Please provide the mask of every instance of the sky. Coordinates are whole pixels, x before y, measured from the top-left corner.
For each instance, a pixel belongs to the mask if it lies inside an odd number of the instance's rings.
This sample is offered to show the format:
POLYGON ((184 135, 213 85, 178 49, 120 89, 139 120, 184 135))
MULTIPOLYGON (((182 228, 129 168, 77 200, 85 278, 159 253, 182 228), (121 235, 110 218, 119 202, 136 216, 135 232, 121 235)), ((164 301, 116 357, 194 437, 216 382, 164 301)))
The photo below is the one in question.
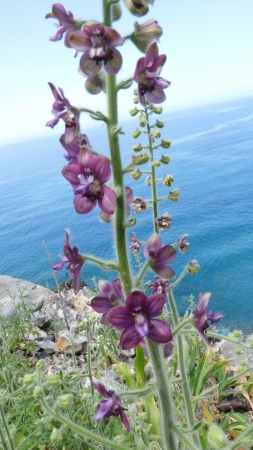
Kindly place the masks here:
MULTIPOLYGON (((253 31, 252 27, 253 7, 253 0, 156 0, 147 15, 141 18, 137 18, 130 14, 122 1, 122 18, 113 25, 122 36, 130 34, 136 19, 140 24, 149 19, 156 19, 164 31, 159 44, 159 52, 167 54, 167 60, 161 75, 172 84, 166 91, 167 101, 163 104, 165 112, 180 109, 253 95, 253 31)), ((57 125, 53 131, 44 124, 53 117, 50 112, 54 100, 46 82, 50 81, 58 87, 62 87, 66 96, 73 105, 106 112, 106 96, 102 93, 93 97, 85 91, 84 85, 85 79, 77 73, 79 57, 74 58, 74 50, 64 47, 63 40, 55 43, 49 41, 49 37, 55 34, 54 18, 45 20, 45 14, 51 11, 52 3, 47 0, 10 0, 1 3, 1 16, 0 39, 1 44, 0 123, 0 145, 32 138, 61 134, 64 130, 63 123, 57 125)), ((63 4, 65 8, 73 13, 75 18, 102 21, 102 0, 64 0, 63 4)), ((123 57, 123 66, 117 77, 118 82, 133 76, 137 60, 143 56, 129 40, 120 50, 123 57)), ((131 93, 134 87, 121 92, 119 100, 124 107, 119 106, 119 119, 123 120, 129 117, 129 111, 133 106, 131 93)), ((83 128, 98 125, 86 116, 81 118, 83 128)))

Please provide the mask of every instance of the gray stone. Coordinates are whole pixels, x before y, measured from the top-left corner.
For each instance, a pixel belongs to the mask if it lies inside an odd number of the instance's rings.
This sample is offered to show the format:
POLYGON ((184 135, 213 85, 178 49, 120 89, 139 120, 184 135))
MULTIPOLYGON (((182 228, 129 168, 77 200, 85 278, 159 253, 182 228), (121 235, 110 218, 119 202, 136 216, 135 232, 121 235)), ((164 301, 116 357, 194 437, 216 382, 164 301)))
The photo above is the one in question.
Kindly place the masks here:
MULTIPOLYGON (((241 362, 247 361, 246 362, 248 366, 248 367, 253 368, 253 349, 249 347, 248 349, 245 349, 244 353, 239 355, 236 354, 236 349, 242 349, 238 342, 238 344, 223 339, 220 342, 216 343, 214 349, 216 348, 222 359, 233 359, 229 364, 229 365, 234 366, 240 366, 241 362)), ((246 345, 249 345, 249 342, 248 337, 245 337, 244 342, 242 342, 246 345)))
POLYGON ((57 353, 58 351, 57 347, 56 346, 55 342, 50 341, 46 340, 41 340, 43 341, 36 341, 39 347, 45 350, 45 352, 52 353, 57 353))

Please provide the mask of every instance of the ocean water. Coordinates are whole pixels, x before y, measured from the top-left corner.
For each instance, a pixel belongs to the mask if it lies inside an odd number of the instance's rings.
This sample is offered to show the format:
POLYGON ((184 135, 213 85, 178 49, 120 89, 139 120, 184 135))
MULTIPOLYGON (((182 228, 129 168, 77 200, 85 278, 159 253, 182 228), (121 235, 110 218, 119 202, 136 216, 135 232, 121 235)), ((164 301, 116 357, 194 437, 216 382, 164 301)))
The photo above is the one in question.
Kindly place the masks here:
MULTIPOLYGON (((163 137, 173 140, 171 148, 162 152, 170 155, 171 161, 168 166, 162 166, 158 171, 158 177, 171 173, 175 180, 173 188, 180 188, 180 201, 176 203, 166 201, 159 205, 160 214, 167 211, 173 218, 170 230, 161 232, 163 244, 173 243, 186 232, 190 243, 189 251, 182 255, 178 254, 173 267, 178 276, 190 260, 197 259, 202 268, 195 277, 187 275, 174 291, 180 313, 187 309, 190 293, 197 299, 200 292, 211 292, 210 308, 214 311, 222 310, 225 315, 219 326, 224 332, 234 328, 241 329, 246 333, 253 333, 252 309, 253 305, 252 285, 253 265, 252 249, 253 239, 253 98, 246 98, 168 113, 162 117, 166 125, 163 130, 163 137)), ((49 137, 7 145, 0 147, 1 166, 0 195, 1 201, 0 244, 0 274, 28 280, 45 286, 54 287, 54 281, 43 242, 47 244, 54 262, 60 261, 58 255, 62 250, 66 227, 71 233, 70 243, 77 246, 80 252, 107 259, 114 258, 113 225, 98 222, 98 208, 88 215, 77 215, 73 207, 73 194, 71 186, 61 175, 61 170, 66 161, 63 157, 64 151, 56 137, 51 135, 48 128, 49 137)), ((131 147, 139 142, 146 143, 142 138, 133 140, 130 133, 138 124, 135 117, 122 124, 126 135, 121 137, 122 156, 124 165, 131 159, 131 147)), ((152 232, 151 211, 137 214, 137 226, 129 231, 129 239, 133 230, 140 240, 146 240, 152 232)), ((100 124, 97 129, 83 130, 88 136, 94 148, 104 154, 108 154, 106 128, 100 124)), ((92 278, 114 279, 117 273, 108 273, 87 262, 83 269, 83 279, 93 288, 92 278)), ((133 188, 135 196, 150 197, 150 189, 144 184, 145 176, 136 182, 126 175, 126 184, 133 188)), ((159 183, 159 195, 166 195, 167 189, 159 183)), ((61 282, 67 277, 64 269, 58 273, 61 282)), ((148 271, 147 280, 153 280, 154 274, 148 271)), ((59 125, 59 137, 63 128, 59 125)), ((132 261, 133 272, 136 263, 132 261)))

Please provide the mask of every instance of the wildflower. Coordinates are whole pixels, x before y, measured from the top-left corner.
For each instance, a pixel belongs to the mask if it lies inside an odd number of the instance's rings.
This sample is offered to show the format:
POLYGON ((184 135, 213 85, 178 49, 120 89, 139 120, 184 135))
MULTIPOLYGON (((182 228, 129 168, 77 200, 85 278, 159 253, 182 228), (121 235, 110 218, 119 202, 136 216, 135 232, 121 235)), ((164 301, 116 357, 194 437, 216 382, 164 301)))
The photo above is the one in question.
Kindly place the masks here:
POLYGON ((140 291, 133 291, 127 297, 125 306, 117 306, 109 311, 106 319, 117 329, 124 329, 120 339, 120 347, 123 349, 130 349, 136 347, 142 340, 146 336, 154 342, 163 344, 172 340, 172 334, 169 325, 160 320, 154 319, 154 317, 161 315, 165 300, 164 296, 161 294, 155 294, 149 297, 140 291))
POLYGON ((95 76, 99 72, 103 65, 105 71, 112 75, 116 75, 122 66, 122 57, 119 51, 115 47, 121 45, 123 41, 119 33, 113 29, 96 22, 92 22, 88 24, 85 24, 82 30, 73 33, 70 38, 70 45, 78 51, 84 52, 80 60, 79 68, 86 76, 91 77, 95 76))
POLYGON ((155 220, 156 224, 157 224, 158 230, 162 230, 166 229, 166 230, 170 229, 170 224, 173 220, 171 216, 166 212, 160 217, 155 220))
POLYGON ((70 182, 74 190, 74 206, 78 214, 86 214, 92 211, 95 207, 98 204, 102 211, 108 214, 112 214, 114 211, 116 203, 115 195, 113 191, 110 187, 103 185, 110 179, 111 171, 109 161, 107 157, 102 155, 94 156, 88 148, 82 147, 77 157, 77 164, 69 164, 63 167, 62 172, 63 176, 70 182))
POLYGON ((150 265, 151 269, 161 277, 165 279, 172 278, 175 276, 175 271, 166 265, 167 264, 172 263, 176 257, 176 252, 172 246, 168 245, 162 246, 162 240, 158 234, 154 233, 148 240, 144 249, 144 255, 146 259, 150 260, 150 265))
POLYGON ((89 148, 91 151, 92 147, 88 138, 85 134, 80 134, 74 138, 74 140, 68 144, 66 144, 65 139, 65 134, 63 134, 60 138, 60 142, 67 152, 67 155, 64 155, 67 160, 72 162, 76 162, 76 158, 81 148, 84 147, 89 148))
POLYGON ((207 313, 206 309, 208 305, 211 294, 212 293, 200 293, 196 306, 192 313, 193 315, 193 323, 199 332, 202 339, 209 345, 210 345, 209 341, 207 337, 204 332, 206 331, 209 326, 208 322, 209 320, 212 324, 216 323, 223 317, 223 313, 221 311, 214 313, 213 314, 211 310, 207 313))
POLYGON ((187 272, 191 275, 195 276, 200 268, 200 266, 197 261, 198 260, 192 260, 188 265, 187 272))
POLYGON ((64 95, 63 89, 59 88, 59 93, 53 84, 49 82, 49 85, 55 99, 53 104, 51 113, 56 117, 45 124, 53 129, 56 126, 61 118, 65 123, 65 128, 64 139, 66 144, 70 144, 75 138, 79 133, 80 128, 79 121, 79 117, 80 113, 78 109, 72 106, 69 101, 64 95))
POLYGON ((147 50, 150 44, 154 43, 152 42, 157 42, 161 36, 163 32, 162 28, 163 27, 159 26, 158 22, 153 19, 151 19, 140 25, 137 21, 134 24, 135 29, 133 33, 131 35, 131 39, 132 41, 141 52, 146 53, 147 50))
POLYGON ((116 416, 120 415, 122 421, 128 432, 130 432, 130 425, 124 411, 127 409, 122 407, 120 397, 112 390, 106 390, 103 384, 92 381, 92 383, 95 388, 103 397, 107 398, 107 400, 101 401, 98 406, 97 411, 93 418, 98 421, 102 422, 105 419, 111 416, 116 416))
POLYGON ((188 251, 189 247, 190 244, 186 242, 186 238, 189 236, 186 234, 185 234, 179 239, 178 238, 177 244, 178 250, 179 248, 180 253, 186 253, 184 252, 188 251))
POLYGON ((150 4, 153 5, 154 1, 155 0, 124 0, 124 2, 126 6, 131 13, 136 16, 141 17, 148 13, 149 9, 148 5, 146 4, 150 4))
POLYGON ((161 70, 166 60, 166 55, 161 55, 159 56, 157 44, 153 43, 148 49, 145 57, 143 57, 138 60, 134 76, 134 80, 138 83, 138 95, 140 103, 145 106, 146 104, 146 100, 152 103, 158 104, 165 101, 166 97, 164 93, 164 89, 170 86, 170 82, 160 77, 161 70))
POLYGON ((132 237, 130 238, 131 242, 132 245, 128 248, 133 249, 133 253, 136 255, 140 253, 140 250, 141 244, 136 237, 136 236, 134 232, 132 232, 132 237))
POLYGON ((51 265, 51 269, 56 270, 61 270, 66 263, 68 264, 68 268, 70 272, 70 274, 73 279, 74 285, 74 290, 76 294, 81 288, 81 270, 85 260, 78 252, 78 248, 74 246, 71 248, 69 244, 69 235, 67 231, 66 232, 65 244, 63 248, 64 256, 60 255, 61 262, 51 265))
POLYGON ((67 12, 62 4, 58 3, 52 5, 52 12, 47 14, 46 14, 45 18, 53 18, 59 20, 59 26, 57 23, 56 26, 58 29, 55 35, 49 38, 54 42, 61 40, 65 32, 65 45, 70 48, 69 39, 70 35, 74 32, 80 29, 83 23, 73 18, 73 14, 69 11, 67 12))
POLYGON ((132 206, 136 213, 140 213, 140 212, 145 210, 147 209, 147 205, 143 198, 138 197, 133 199, 132 206))
POLYGON ((107 317, 108 313, 110 309, 122 303, 124 297, 124 293, 122 285, 119 279, 109 282, 103 280, 99 280, 98 287, 101 296, 95 296, 91 301, 91 306, 95 311, 99 313, 103 313, 101 320, 101 324, 108 324, 107 317))
MULTIPOLYGON (((130 217, 129 216, 131 212, 130 206, 133 200, 133 192, 131 188, 126 186, 125 189, 125 211, 126 217, 130 217)), ((114 222, 115 218, 115 213, 111 214, 106 213, 102 210, 99 215, 100 217, 100 218, 103 222, 110 223, 114 222)))
POLYGON ((159 277, 155 277, 154 282, 148 285, 149 289, 153 291, 153 293, 157 293, 161 294, 166 295, 166 289, 169 287, 170 283, 170 282, 159 277))

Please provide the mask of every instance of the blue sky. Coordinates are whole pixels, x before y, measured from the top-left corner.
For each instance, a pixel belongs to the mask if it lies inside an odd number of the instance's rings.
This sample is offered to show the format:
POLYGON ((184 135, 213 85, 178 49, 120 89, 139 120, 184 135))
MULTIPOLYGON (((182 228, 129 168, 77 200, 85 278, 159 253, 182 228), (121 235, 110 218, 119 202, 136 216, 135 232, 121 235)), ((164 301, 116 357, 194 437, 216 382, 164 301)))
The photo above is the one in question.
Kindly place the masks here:
MULTIPOLYGON (((157 19, 164 31, 159 44, 160 53, 167 54, 167 61, 161 75, 172 82, 171 86, 166 90, 167 100, 163 107, 166 111, 229 99, 251 96, 253 92, 253 33, 252 28, 253 0, 156 0, 148 15, 137 19, 140 24, 151 18, 157 19)), ((1 53, 0 113, 1 133, 0 144, 41 136, 60 135, 63 131, 63 124, 59 124, 53 131, 44 125, 51 117, 52 94, 47 84, 48 80, 63 88, 66 96, 73 105, 106 111, 106 98, 104 94, 90 96, 84 89, 84 79, 77 72, 79 57, 73 58, 74 51, 64 47, 63 42, 53 43, 48 40, 55 32, 54 19, 44 19, 45 14, 51 11, 52 2, 46 0, 9 0, 1 3, 1 27, 0 31, 1 53)), ((67 0, 62 3, 67 10, 71 10, 76 18, 102 20, 101 0, 67 0)), ((132 77, 137 59, 143 55, 128 41, 120 50, 123 56, 123 68, 117 80, 132 77)), ((113 25, 123 36, 131 32, 135 19, 122 3, 123 17, 113 25)), ((128 110, 133 107, 130 91, 122 92, 120 99, 125 108, 120 108, 120 119, 128 118, 128 110)), ((96 124, 86 117, 81 120, 85 128, 96 124)))

